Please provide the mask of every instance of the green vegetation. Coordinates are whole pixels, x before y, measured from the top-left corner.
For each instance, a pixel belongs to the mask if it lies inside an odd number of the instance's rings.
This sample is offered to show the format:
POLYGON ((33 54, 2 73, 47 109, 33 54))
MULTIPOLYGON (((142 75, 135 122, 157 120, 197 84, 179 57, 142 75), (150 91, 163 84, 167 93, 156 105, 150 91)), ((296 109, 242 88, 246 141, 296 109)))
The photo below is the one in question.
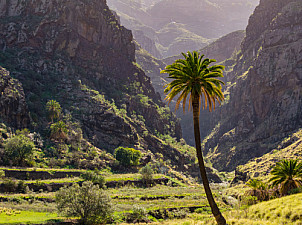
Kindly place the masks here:
POLYGON ((204 55, 201 55, 195 51, 193 53, 189 52, 186 54, 182 53, 185 59, 176 60, 172 65, 168 65, 161 73, 168 73, 170 79, 174 80, 166 86, 165 93, 168 93, 166 99, 170 102, 176 97, 178 98, 176 104, 176 109, 178 108, 181 102, 183 102, 183 110, 185 111, 187 98, 189 95, 189 108, 193 108, 194 133, 195 139, 195 143, 200 170, 201 175, 207 198, 212 210, 212 212, 216 220, 219 225, 225 225, 226 221, 216 204, 211 191, 206 173, 201 147, 200 130, 199 126, 200 102, 203 102, 203 107, 207 108, 208 105, 210 111, 215 108, 216 101, 221 102, 224 98, 221 85, 224 84, 221 80, 217 79, 223 77, 223 72, 224 66, 218 65, 208 67, 212 63, 217 61, 213 59, 203 59, 204 55))
POLYGON ((136 205, 134 205, 132 211, 132 212, 129 217, 129 219, 133 221, 134 223, 143 222, 148 222, 148 216, 147 211, 144 207, 136 205))
MULTIPOLYGON (((230 211, 226 211, 225 214, 228 224, 237 225, 274 225, 287 224, 298 225, 302 223, 302 207, 301 203, 302 199, 302 193, 294 195, 272 200, 254 205, 243 209, 238 208, 230 211)), ((188 217, 184 219, 175 219, 163 221, 152 223, 154 225, 215 225, 216 223, 212 217, 208 214, 193 213, 188 215, 188 217)))
POLYGON ((246 183, 247 185, 248 186, 255 190, 260 189, 266 189, 267 187, 268 186, 261 181, 262 180, 256 179, 251 179, 246 183))
MULTIPOLYGON (((195 184, 195 186, 175 186, 170 181, 165 185, 155 185, 151 187, 137 187, 130 185, 124 185, 114 188, 108 188, 106 191, 106 198, 110 198, 111 205, 114 205, 115 212, 112 218, 116 224, 122 224, 125 220, 132 223, 139 222, 152 222, 152 224, 214 224, 217 222, 211 216, 211 211, 207 203, 207 199, 203 187, 195 184), (156 217, 150 215, 156 215, 156 217)), ((218 185, 213 185, 212 188, 215 199, 225 215, 229 224, 271 224, 283 224, 279 221, 289 224, 300 224, 302 216, 299 213, 301 209, 297 202, 301 201, 301 195, 292 195, 294 196, 300 196, 295 204, 291 197, 288 202, 283 200, 281 204, 274 202, 278 199, 256 204, 258 200, 252 196, 246 195, 239 203, 237 207, 235 202, 234 206, 226 205, 222 200, 221 192, 225 192, 225 187, 218 185), (271 205, 275 206, 266 211, 266 207, 271 205), (268 205, 261 205, 264 203, 268 203, 268 205)), ((25 194, 8 194, 0 196, 2 200, 0 207, 15 211, 28 211, 41 212, 53 216, 49 219, 58 219, 56 213, 56 203, 53 201, 60 192, 38 192, 34 193, 30 191, 25 194)), ((114 181, 141 180, 141 174, 111 174, 104 171, 104 176, 106 180, 114 181)), ((25 184, 48 183, 70 182, 78 182, 83 179, 75 177, 76 178, 70 178, 47 180, 26 181, 25 184)), ((257 189, 262 186, 260 180, 254 180, 249 182, 252 188, 257 189)), ((23 221, 16 214, 15 218, 22 222, 28 221, 26 216, 23 221)), ((77 189, 76 194, 74 199, 81 199, 76 196, 81 192, 77 189)), ((46 217, 38 222, 45 222, 50 217, 46 217)), ((157 174, 153 178, 165 177, 163 175, 157 174)), ((98 174, 97 172, 91 172, 92 177, 98 174)), ((78 184, 74 184, 70 187, 75 187, 80 188, 78 184)), ((68 196, 65 191, 61 196, 68 196)), ((0 214, 0 221, 5 216, 0 214)), ((104 193, 100 188, 96 189, 104 193)), ((73 217, 79 218, 81 217, 73 215, 73 217)), ((52 170, 55 171, 65 171, 63 170, 52 170)), ((49 171, 46 168, 42 170, 49 171)), ((65 190, 68 188, 64 188, 60 190, 65 190)), ((36 170, 41 172, 41 169, 36 170)), ((93 191, 93 188, 88 189, 93 191)))
POLYGON ((35 146, 34 142, 28 137, 24 134, 20 133, 8 139, 6 143, 4 145, 5 150, 5 154, 7 158, 7 160, 11 160, 13 165, 25 166, 25 165, 29 164, 31 159, 32 159, 33 153, 35 146))
POLYGON ((138 150, 132 149, 134 148, 128 148, 120 147, 116 149, 114 155, 115 153, 115 157, 122 165, 127 166, 135 166, 139 164, 139 161, 141 157, 142 156, 140 151, 138 150))
POLYGON ((276 162, 286 159, 288 160, 293 159, 302 158, 302 129, 297 130, 297 131, 285 138, 283 140, 278 146, 268 153, 260 157, 252 159, 247 163, 237 168, 241 171, 245 172, 251 177, 255 177, 266 182, 271 178, 271 175, 267 172, 276 165, 276 162))
POLYGON ((100 176, 97 172, 93 171, 87 171, 82 174, 81 173, 81 178, 86 181, 90 181, 94 184, 100 185, 98 186, 101 188, 103 188, 105 185, 105 179, 101 174, 100 176))
POLYGON ((27 187, 24 181, 22 180, 18 180, 20 181, 13 180, 9 178, 10 179, 3 179, 2 183, 1 181, 2 186, 2 190, 7 193, 26 193, 27 191, 27 187))
POLYGON ((50 117, 52 124, 54 120, 54 119, 58 119, 60 117, 61 113, 62 110, 60 105, 57 101, 53 100, 49 100, 46 105, 46 108, 49 114, 49 119, 50 117))
POLYGON ((292 190, 297 189, 302 187, 302 163, 297 160, 283 160, 280 162, 278 162, 271 172, 273 176, 270 180, 272 183, 273 181, 272 186, 280 186, 280 193, 281 195, 285 195, 289 194, 292 190))
POLYGON ((152 169, 149 165, 147 165, 140 170, 141 178, 146 185, 149 184, 151 184, 153 179, 153 173, 154 173, 152 169))
POLYGON ((67 138, 67 134, 68 130, 66 124, 62 121, 58 121, 58 122, 51 124, 50 128, 51 132, 51 138, 57 141, 62 142, 67 138))
POLYGON ((264 202, 257 204, 247 208, 248 209, 232 211, 226 214, 227 219, 230 224, 239 225, 252 225, 250 224, 257 225, 266 225, 293 224, 297 224, 295 225, 301 224, 302 220, 302 194, 293 195, 264 202))
POLYGON ((83 183, 81 187, 77 184, 72 185, 74 186, 61 188, 56 194, 56 200, 58 211, 64 215, 68 216, 79 217, 80 219, 80 223, 84 225, 105 223, 111 218, 112 214, 112 206, 110 200, 106 194, 100 189, 98 185, 95 185, 91 182, 88 181, 83 183))
POLYGON ((48 220, 54 219, 58 219, 58 217, 56 213, 39 212, 29 211, 20 211, 11 209, 3 208, 0 207, 0 224, 18 224, 22 223, 23 224, 40 223, 44 223, 48 220))

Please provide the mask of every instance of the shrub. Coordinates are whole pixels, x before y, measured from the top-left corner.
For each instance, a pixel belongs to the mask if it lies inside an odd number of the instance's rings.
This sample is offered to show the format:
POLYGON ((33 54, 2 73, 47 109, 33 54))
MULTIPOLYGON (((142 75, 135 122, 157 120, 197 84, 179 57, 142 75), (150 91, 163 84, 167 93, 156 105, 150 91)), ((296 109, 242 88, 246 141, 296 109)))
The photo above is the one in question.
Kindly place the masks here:
POLYGON ((100 185, 98 186, 102 188, 105 186, 105 178, 101 175, 100 175, 93 171, 85 171, 82 175, 81 173, 81 178, 82 178, 86 181, 90 181, 94 184, 100 185))
POLYGON ((245 184, 248 186, 253 189, 257 190, 258 189, 264 190, 267 189, 267 185, 260 180, 258 179, 251 179, 245 184))
POLYGON ((27 190, 28 188, 26 187, 28 187, 23 180, 19 180, 21 181, 18 181, 17 186, 17 192, 20 193, 25 193, 29 190, 27 190))
POLYGON ((132 211, 131 215, 130 216, 130 220, 135 223, 140 222, 147 222, 148 220, 148 215, 147 210, 143 207, 138 205, 134 205, 132 211))
POLYGON ((2 184, 4 192, 11 193, 26 193, 27 191, 27 186, 24 181, 17 181, 10 178, 8 179, 4 179, 3 183, 2 184))
POLYGON ((141 169, 140 172, 142 181, 146 184, 148 184, 152 183, 153 179, 153 172, 152 168, 148 165, 147 165, 141 169))
POLYGON ((170 211, 168 209, 167 214, 167 215, 169 219, 178 218, 176 219, 181 219, 185 218, 188 214, 189 213, 189 209, 185 208, 181 209, 180 207, 179 209, 175 209, 170 211))
POLYGON ((11 158, 13 165, 25 166, 24 165, 31 159, 33 155, 33 151, 35 147, 35 146, 32 140, 23 134, 20 134, 8 139, 4 146, 5 148, 5 153, 10 160, 11 158))
POLYGON ((127 166, 138 165, 141 157, 141 152, 138 150, 132 149, 134 148, 128 148, 120 147, 115 150, 115 157, 122 165, 127 166))
POLYGON ((0 179, 4 178, 5 176, 5 172, 2 170, 0 170, 0 179))
POLYGON ((244 194, 248 196, 256 197, 256 202, 254 203, 253 202, 255 201, 253 199, 249 201, 252 205, 252 202, 254 205, 257 202, 257 200, 261 201, 265 201, 269 200, 270 197, 268 189, 266 184, 261 181, 257 179, 251 179, 245 184, 251 188, 251 190, 249 190, 244 194))
POLYGON ((93 182, 87 181, 82 184, 82 188, 78 184, 74 184, 69 187, 64 187, 59 190, 56 194, 56 200, 57 208, 59 212, 66 216, 73 217, 80 217, 80 224, 88 225, 93 224, 105 224, 112 216, 113 211, 111 202, 109 197, 100 189, 98 185, 93 185, 93 182))

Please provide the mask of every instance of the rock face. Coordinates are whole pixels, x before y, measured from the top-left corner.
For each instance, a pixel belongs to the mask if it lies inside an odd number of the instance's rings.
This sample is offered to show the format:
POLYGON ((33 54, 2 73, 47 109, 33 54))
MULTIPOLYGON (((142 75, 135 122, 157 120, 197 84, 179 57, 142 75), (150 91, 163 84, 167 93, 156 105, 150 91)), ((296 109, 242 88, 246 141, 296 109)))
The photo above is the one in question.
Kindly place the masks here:
POLYGON ((24 92, 21 83, 17 80, 10 77, 9 72, 0 66, 0 119, 12 126, 18 129, 24 128, 28 126, 30 121, 29 118, 28 109, 25 100, 24 92))
MULTIPOLYGON (((2 0, 0 4, 0 64, 8 69, 23 85, 27 103, 33 120, 41 130, 46 121, 45 103, 51 99, 55 99, 61 104, 65 114, 69 114, 80 123, 86 138, 98 147, 112 152, 117 146, 135 146, 145 142, 146 133, 155 134, 155 132, 181 138, 181 130, 172 113, 162 114, 161 109, 164 105, 150 83, 150 79, 135 64, 135 46, 132 40, 132 32, 119 25, 117 18, 107 6, 105 0, 2 0)), ((145 150, 154 150, 144 143, 145 150)))
POLYGON ((275 147, 287 135, 302 125, 302 19, 302 2, 295 0, 261 0, 259 5, 250 19, 246 31, 246 37, 242 44, 242 51, 238 58, 233 71, 227 75, 232 84, 230 90, 230 101, 219 110, 220 123, 218 127, 206 143, 205 150, 213 159, 214 166, 221 170, 233 170, 237 165, 246 163, 251 158, 261 156, 275 147))

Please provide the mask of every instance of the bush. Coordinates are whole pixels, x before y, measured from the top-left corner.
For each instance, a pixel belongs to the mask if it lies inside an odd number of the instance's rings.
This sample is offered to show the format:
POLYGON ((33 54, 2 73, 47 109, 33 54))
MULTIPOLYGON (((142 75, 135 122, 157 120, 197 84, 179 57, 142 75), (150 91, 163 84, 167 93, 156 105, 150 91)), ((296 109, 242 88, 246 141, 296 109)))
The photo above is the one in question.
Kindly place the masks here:
POLYGON ((189 209, 185 208, 181 209, 180 207, 179 209, 175 209, 170 211, 167 211, 168 218, 171 219, 175 218, 179 219, 183 219, 184 218, 188 215, 189 211, 189 209))
POLYGON ((105 178, 101 175, 100 175, 93 171, 87 171, 82 174, 81 173, 81 178, 82 178, 86 181, 90 181, 94 184, 100 185, 98 186, 102 188, 105 186, 105 178))
POLYGON ((25 166, 24 165, 32 158, 34 149, 35 147, 34 142, 23 134, 20 134, 8 139, 4 146, 5 148, 5 153, 10 160, 11 158, 13 165, 25 166))
POLYGON ((21 180, 17 182, 17 181, 10 178, 8 179, 4 179, 4 181, 2 183, 3 188, 4 192, 9 193, 26 193, 27 191, 27 186, 24 181, 21 181, 21 180))
POLYGON ((149 184, 152 183, 153 179, 153 172, 152 168, 148 165, 147 165, 140 170, 141 178, 145 184, 149 184))
POLYGON ((78 184, 74 184, 69 187, 64 187, 59 190, 56 194, 56 202, 58 211, 64 215, 70 217, 80 217, 80 224, 88 225, 97 224, 105 224, 112 216, 113 211, 111 202, 109 197, 100 189, 98 185, 93 185, 93 182, 87 181, 82 184, 82 188, 78 184))
POLYGON ((0 179, 4 178, 5 177, 5 173, 4 170, 0 170, 0 179))
POLYGON ((134 223, 143 222, 147 222, 148 220, 148 215, 147 210, 143 207, 138 205, 134 205, 133 210, 132 208, 132 212, 129 219, 134 223))
POLYGON ((138 150, 132 149, 134 148, 128 148, 120 147, 115 150, 115 157, 121 164, 125 166, 129 166, 138 165, 141 157, 141 152, 138 150))

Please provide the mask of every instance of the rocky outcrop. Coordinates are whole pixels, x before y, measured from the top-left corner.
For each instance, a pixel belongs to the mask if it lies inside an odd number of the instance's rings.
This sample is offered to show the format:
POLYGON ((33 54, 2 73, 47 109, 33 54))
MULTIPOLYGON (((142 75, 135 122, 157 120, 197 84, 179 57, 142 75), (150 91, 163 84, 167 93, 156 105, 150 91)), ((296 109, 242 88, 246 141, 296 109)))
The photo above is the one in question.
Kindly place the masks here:
POLYGON ((9 72, 0 66, 0 119, 6 123, 18 129, 22 129, 28 126, 30 121, 28 111, 27 105, 25 101, 25 97, 22 85, 18 80, 14 79, 10 76, 9 72))
MULTIPOLYGON (((70 114, 80 124, 85 138, 98 147, 111 152, 118 146, 138 146, 143 141, 146 133, 156 134, 155 133, 167 134, 181 138, 181 132, 173 115, 169 112, 169 119, 160 111, 164 106, 151 84, 150 80, 135 63, 135 47, 131 32, 119 24, 115 16, 108 7, 105 0, 54 0, 50 1, 40 0, 6 0, 0 2, 0 64, 8 69, 12 75, 22 83, 31 115, 39 130, 44 130, 46 122, 45 104, 48 100, 55 99, 61 104, 65 114, 70 114)), ((154 150, 145 145, 145 150, 154 150)))
POLYGON ((295 0, 261 0, 254 13, 250 18, 246 33, 246 37, 242 44, 242 51, 238 58, 233 71, 227 75, 232 84, 230 90, 230 102, 222 107, 219 111, 220 122, 219 127, 205 145, 205 151, 213 158, 214 166, 221 170, 233 170, 237 165, 246 163, 249 159, 263 155, 278 145, 285 136, 302 126, 302 53, 302 2, 295 0))

